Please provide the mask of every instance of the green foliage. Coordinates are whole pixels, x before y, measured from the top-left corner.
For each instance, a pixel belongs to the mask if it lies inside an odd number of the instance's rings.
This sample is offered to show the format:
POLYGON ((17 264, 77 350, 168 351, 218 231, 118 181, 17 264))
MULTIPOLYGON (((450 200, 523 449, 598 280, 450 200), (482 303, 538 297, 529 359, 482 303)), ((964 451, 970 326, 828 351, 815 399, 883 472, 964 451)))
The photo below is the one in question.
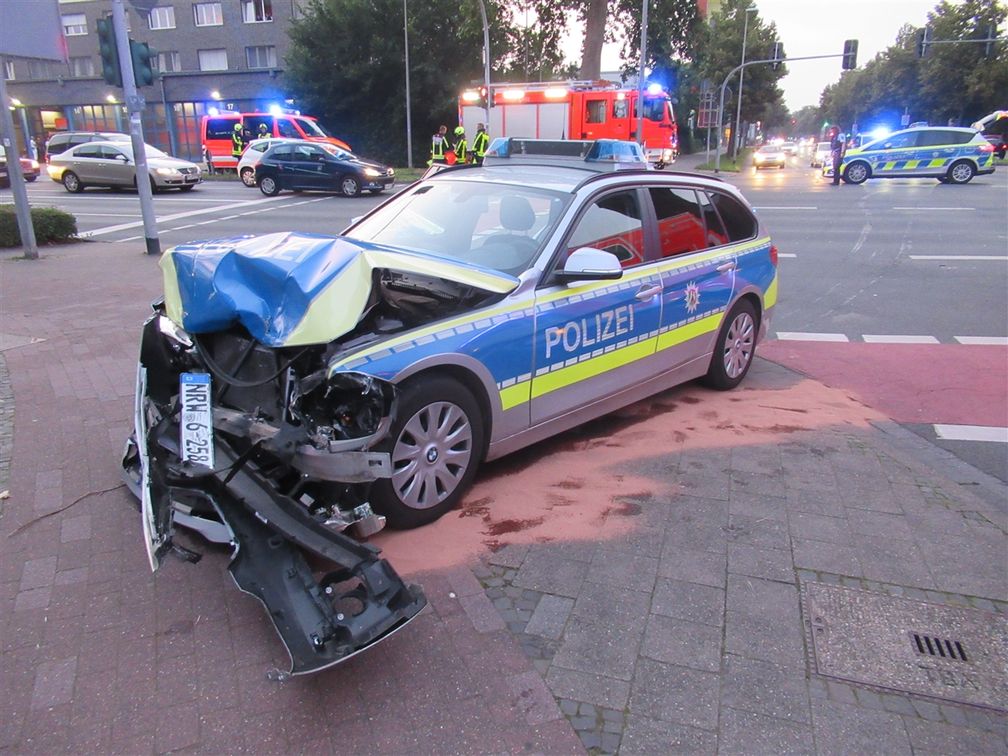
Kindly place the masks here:
MULTIPOLYGON (((866 128, 877 123, 897 128, 905 111, 911 121, 927 121, 938 126, 950 122, 964 126, 994 110, 1005 107, 1005 94, 1008 90, 1008 44, 994 43, 991 57, 984 58, 984 43, 937 44, 929 46, 926 57, 919 58, 916 51, 918 29, 906 24, 899 32, 895 43, 859 69, 843 72, 838 82, 824 88, 820 103, 823 119, 850 129, 854 124, 866 128)), ((960 5, 941 1, 927 17, 932 40, 965 40, 986 38, 989 25, 1000 27, 1008 13, 1000 0, 967 0, 960 5)))
MULTIPOLYGON (((73 215, 54 208, 31 208, 31 216, 37 243, 41 244, 71 240, 76 237, 77 231, 76 219, 73 215)), ((0 247, 14 247, 22 245, 16 217, 14 205, 1 205, 0 210, 0 247)))

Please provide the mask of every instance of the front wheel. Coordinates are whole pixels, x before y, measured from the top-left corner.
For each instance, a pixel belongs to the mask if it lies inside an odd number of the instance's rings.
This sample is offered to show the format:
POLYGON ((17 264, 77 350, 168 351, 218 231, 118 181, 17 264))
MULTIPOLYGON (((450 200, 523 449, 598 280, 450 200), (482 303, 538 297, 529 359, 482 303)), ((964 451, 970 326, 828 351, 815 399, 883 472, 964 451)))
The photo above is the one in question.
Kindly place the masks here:
POLYGON ((73 193, 79 193, 83 191, 84 186, 75 173, 71 171, 66 171, 62 177, 62 183, 67 191, 73 193))
POLYGON ((259 181, 259 188, 262 193, 267 196, 274 196, 278 194, 280 190, 279 184, 274 177, 266 175, 260 178, 259 181))
POLYGON ((710 365, 704 381, 710 387, 721 390, 733 389, 742 381, 750 368, 755 354, 757 331, 757 318, 755 309, 750 301, 743 299, 736 303, 727 316, 719 333, 710 365))
POLYGON ((967 184, 974 176, 976 171, 972 163, 968 161, 960 161, 953 164, 949 169, 947 176, 949 183, 956 184, 967 184))
POLYGON ((383 192, 383 188, 377 188, 375 189, 371 189, 369 190, 370 194, 375 195, 375 196, 379 195, 383 192))
POLYGON ((851 163, 847 166, 842 175, 843 180, 847 183, 858 185, 862 183, 870 177, 870 171, 868 167, 864 162, 859 161, 851 163))
POLYGON ((243 168, 240 174, 241 182, 247 187, 253 187, 256 185, 255 176, 255 172, 253 168, 243 168))
POLYGON ((195 187, 195 185, 184 185, 179 187, 180 191, 183 192, 188 192, 192 191, 195 187))
POLYGON ((361 191, 361 186, 359 180, 353 176, 347 175, 340 180, 340 192, 346 197, 357 197, 361 191))
POLYGON ((434 521, 456 506, 471 484, 480 461, 485 433, 483 416, 472 393, 456 380, 441 376, 419 378, 405 384, 400 392, 397 415, 386 438, 375 449, 391 453, 392 478, 376 480, 371 489, 371 503, 378 512, 385 515, 389 526, 398 529, 414 528, 434 521))

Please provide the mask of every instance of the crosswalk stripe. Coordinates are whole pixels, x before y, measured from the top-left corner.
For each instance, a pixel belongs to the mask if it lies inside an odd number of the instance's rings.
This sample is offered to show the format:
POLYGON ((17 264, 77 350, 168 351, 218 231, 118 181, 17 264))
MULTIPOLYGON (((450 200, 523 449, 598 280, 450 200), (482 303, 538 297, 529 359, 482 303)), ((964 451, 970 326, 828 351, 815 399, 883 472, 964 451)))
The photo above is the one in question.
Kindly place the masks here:
POLYGON ((941 424, 934 424, 934 429, 938 438, 945 440, 1008 443, 1008 427, 998 427, 967 425, 941 424))
POLYGON ((936 344, 940 343, 936 337, 924 335, 874 335, 866 334, 862 336, 865 343, 912 344, 936 344))
POLYGON ((778 332, 776 337, 780 340, 805 341, 830 342, 849 342, 847 335, 836 333, 783 332, 778 332))
POLYGON ((954 336, 955 340, 961 344, 968 345, 981 345, 1008 346, 1008 337, 982 337, 960 336, 954 336))

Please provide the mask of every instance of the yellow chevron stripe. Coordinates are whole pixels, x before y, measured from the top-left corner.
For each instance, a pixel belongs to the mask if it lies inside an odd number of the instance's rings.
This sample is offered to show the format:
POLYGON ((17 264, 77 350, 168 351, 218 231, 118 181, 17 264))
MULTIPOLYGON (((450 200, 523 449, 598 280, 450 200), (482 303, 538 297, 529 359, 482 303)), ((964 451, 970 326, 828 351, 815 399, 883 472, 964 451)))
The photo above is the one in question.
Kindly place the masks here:
POLYGON ((938 159, 933 159, 928 162, 928 168, 934 168, 943 166, 946 162, 946 160, 942 158, 936 158, 938 159))
POLYGON ((897 161, 889 161, 889 162, 884 163, 883 170, 892 170, 895 166, 897 161))
POLYGON ((921 161, 922 160, 908 160, 904 166, 905 169, 913 169, 917 168, 921 161))

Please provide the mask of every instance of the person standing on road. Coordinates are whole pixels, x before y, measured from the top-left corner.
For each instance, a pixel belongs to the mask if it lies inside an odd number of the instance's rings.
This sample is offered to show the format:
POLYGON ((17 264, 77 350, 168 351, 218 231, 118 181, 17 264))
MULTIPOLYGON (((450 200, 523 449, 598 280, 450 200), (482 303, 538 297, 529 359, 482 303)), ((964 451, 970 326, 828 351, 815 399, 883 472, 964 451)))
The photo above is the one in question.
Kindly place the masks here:
POLYGON ((242 126, 240 123, 236 123, 233 128, 233 131, 231 136, 232 146, 231 155, 237 159, 241 159, 245 144, 242 131, 242 126))
POLYGON ((263 139, 264 138, 269 138, 270 134, 267 127, 265 123, 260 123, 258 127, 258 133, 257 138, 263 139))
POLYGON ((839 185, 840 181, 840 168, 846 149, 846 141, 838 126, 833 125, 830 131, 830 147, 833 170, 832 185, 839 185))
POLYGON ((441 125, 438 130, 432 137, 431 156, 428 162, 428 166, 434 163, 446 164, 446 153, 450 148, 446 125, 441 125))
POLYGON ((469 162, 468 147, 464 128, 460 125, 454 129, 454 133, 455 141, 453 147, 456 157, 457 164, 465 164, 469 162))
POLYGON ((472 155, 474 163, 478 166, 482 166, 485 154, 489 144, 489 137, 486 132, 484 123, 478 123, 477 128, 477 132, 474 138, 472 146, 472 155))

